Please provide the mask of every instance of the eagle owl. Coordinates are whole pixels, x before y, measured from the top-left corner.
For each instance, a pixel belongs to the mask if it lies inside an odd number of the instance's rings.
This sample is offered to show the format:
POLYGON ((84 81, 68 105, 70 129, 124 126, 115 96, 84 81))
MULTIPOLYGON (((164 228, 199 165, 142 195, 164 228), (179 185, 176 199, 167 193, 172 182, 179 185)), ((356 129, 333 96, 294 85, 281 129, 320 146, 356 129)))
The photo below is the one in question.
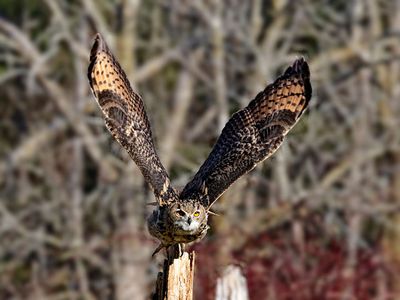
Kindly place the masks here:
POLYGON ((88 69, 88 77, 91 88, 104 116, 106 126, 113 136, 128 152, 153 190, 156 200, 156 207, 147 222, 149 232, 160 241, 160 245, 153 254, 174 244, 183 244, 203 239, 208 229, 207 221, 211 206, 231 184, 244 174, 250 171, 260 162, 272 155, 282 143, 285 136, 296 123, 308 105, 312 91, 308 64, 301 58, 297 60, 278 78, 257 95, 245 108, 235 113, 227 123, 208 157, 193 178, 180 191, 171 186, 169 177, 158 156, 154 146, 149 121, 141 98, 132 88, 122 68, 109 49, 101 35, 97 33, 90 55, 90 63, 88 69))

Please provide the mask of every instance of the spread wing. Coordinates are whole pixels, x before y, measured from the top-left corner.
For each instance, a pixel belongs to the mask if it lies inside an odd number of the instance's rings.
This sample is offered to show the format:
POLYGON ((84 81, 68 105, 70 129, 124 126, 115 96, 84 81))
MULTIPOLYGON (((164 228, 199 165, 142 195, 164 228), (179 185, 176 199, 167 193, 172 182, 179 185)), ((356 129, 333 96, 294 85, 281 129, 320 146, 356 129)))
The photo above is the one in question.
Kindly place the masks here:
POLYGON ((272 155, 282 143, 286 134, 296 123, 308 105, 312 92, 310 81, 310 74, 308 64, 302 59, 298 59, 273 83, 269 85, 252 100, 247 107, 234 114, 225 126, 212 151, 195 176, 184 188, 180 195, 181 200, 194 198, 207 199, 205 206, 211 206, 228 187, 241 176, 251 170, 260 162, 272 155))
POLYGON ((127 78, 125 73, 111 52, 100 34, 97 34, 90 55, 90 62, 88 70, 88 76, 89 82, 98 104, 103 112, 106 126, 113 136, 128 152, 140 169, 146 180, 152 188, 156 197, 161 205, 170 198, 170 193, 175 193, 171 187, 169 177, 156 152, 153 142, 150 126, 141 97, 133 91, 127 78))

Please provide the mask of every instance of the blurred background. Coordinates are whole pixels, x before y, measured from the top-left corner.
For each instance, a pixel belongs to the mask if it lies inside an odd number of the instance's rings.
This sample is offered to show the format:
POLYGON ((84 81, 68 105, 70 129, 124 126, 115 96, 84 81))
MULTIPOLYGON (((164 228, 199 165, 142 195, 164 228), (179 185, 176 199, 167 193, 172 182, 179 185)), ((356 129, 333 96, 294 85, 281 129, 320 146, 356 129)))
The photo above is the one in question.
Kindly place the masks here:
POLYGON ((228 265, 238 265, 247 281, 250 299, 400 299, 400 58, 400 0, 315 1, 261 0, 192 1, 176 0, 0 0, 0 299, 146 299, 150 297, 164 254, 152 260, 150 256, 158 243, 148 235, 145 221, 151 209, 144 204, 155 200, 138 169, 105 128, 100 111, 91 93, 86 76, 89 52, 95 32, 101 32, 145 102, 160 156, 176 186, 181 187, 191 178, 205 159, 230 115, 242 107, 298 57, 304 56, 310 64, 313 94, 309 109, 274 156, 235 183, 213 207, 221 217, 211 217, 211 230, 205 239, 192 247, 197 253, 195 287, 196 299, 214 299, 217 279, 228 265))

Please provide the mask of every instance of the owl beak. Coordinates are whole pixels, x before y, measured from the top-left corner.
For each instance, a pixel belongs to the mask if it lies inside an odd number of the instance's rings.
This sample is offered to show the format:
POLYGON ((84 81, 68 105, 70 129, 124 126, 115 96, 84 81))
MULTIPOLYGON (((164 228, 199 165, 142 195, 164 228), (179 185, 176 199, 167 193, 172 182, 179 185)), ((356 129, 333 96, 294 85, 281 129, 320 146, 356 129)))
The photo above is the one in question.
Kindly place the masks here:
POLYGON ((189 225, 191 224, 192 220, 192 218, 190 217, 188 217, 187 222, 189 225))

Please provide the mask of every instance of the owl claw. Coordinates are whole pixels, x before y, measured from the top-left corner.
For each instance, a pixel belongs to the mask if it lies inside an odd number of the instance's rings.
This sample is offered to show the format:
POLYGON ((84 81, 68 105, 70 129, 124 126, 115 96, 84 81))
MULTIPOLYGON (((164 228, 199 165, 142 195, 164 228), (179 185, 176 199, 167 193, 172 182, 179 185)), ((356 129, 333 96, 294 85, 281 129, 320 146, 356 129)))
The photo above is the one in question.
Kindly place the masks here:
POLYGON ((183 254, 185 250, 185 244, 179 243, 178 246, 178 254, 180 258, 183 254))
MULTIPOLYGON (((168 256, 168 250, 170 246, 167 245, 167 246, 161 243, 160 243, 158 247, 156 248, 152 254, 152 258, 154 258, 156 254, 164 248, 166 249, 167 254, 168 256)), ((177 251, 175 255, 178 255, 176 256, 181 257, 183 254, 185 250, 185 244, 181 243, 177 243, 178 246, 176 250, 177 251)))
POLYGON ((152 258, 154 258, 157 253, 164 248, 168 248, 166 246, 161 243, 160 244, 157 248, 156 248, 152 254, 152 258))

